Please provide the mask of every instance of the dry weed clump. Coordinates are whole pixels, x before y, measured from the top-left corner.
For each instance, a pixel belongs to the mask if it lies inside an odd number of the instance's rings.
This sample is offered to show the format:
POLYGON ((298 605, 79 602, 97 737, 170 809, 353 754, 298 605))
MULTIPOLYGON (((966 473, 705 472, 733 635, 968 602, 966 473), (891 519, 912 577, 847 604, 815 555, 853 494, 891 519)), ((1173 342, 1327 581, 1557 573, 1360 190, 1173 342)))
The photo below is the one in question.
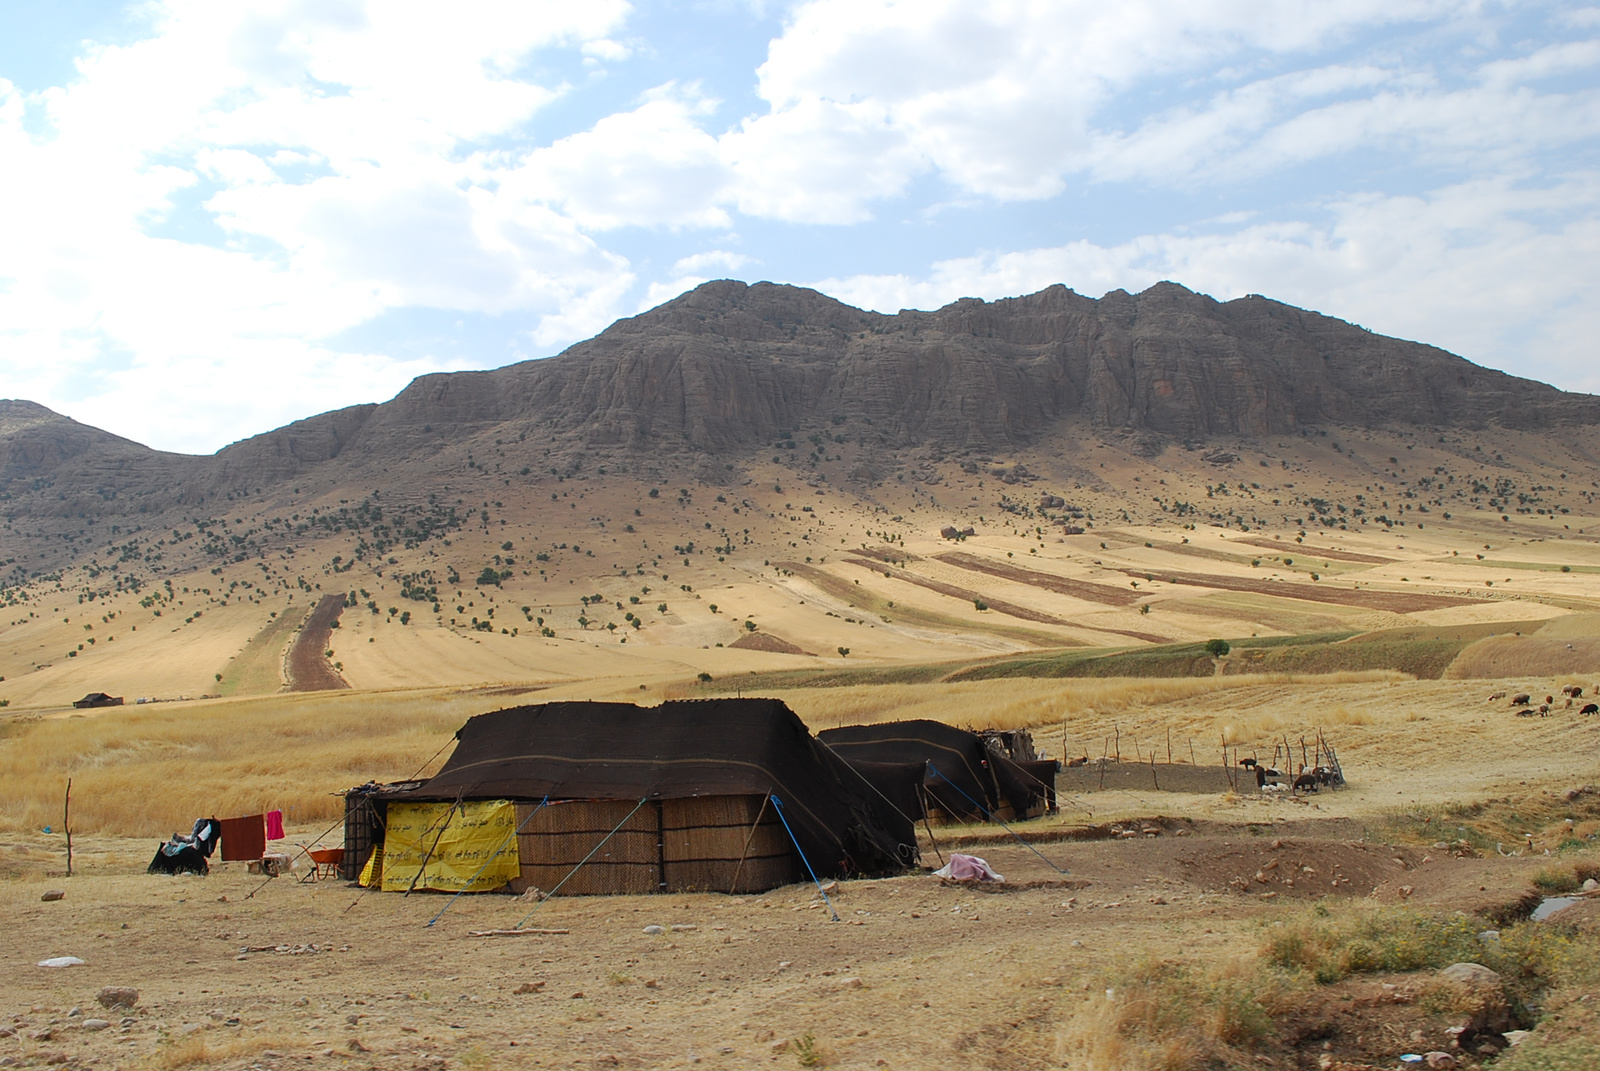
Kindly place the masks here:
POLYGON ((1285 991, 1284 982, 1258 958, 1243 955, 1204 967, 1151 958, 1106 977, 1103 993, 1097 992, 1072 1011, 1057 1037, 1057 1055, 1071 1066, 1089 1071, 1181 1071, 1249 1062, 1248 1052, 1275 1033, 1274 1019, 1285 991))
POLYGON ((144 1065, 156 1071, 176 1071, 181 1068, 213 1066, 225 1061, 252 1057, 283 1042, 263 1037, 235 1037, 218 1040, 195 1034, 162 1047, 144 1065))
POLYGON ((1519 923, 1500 928, 1498 939, 1487 940, 1479 936, 1487 927, 1486 921, 1459 914, 1436 914, 1414 909, 1345 904, 1333 908, 1321 903, 1293 919, 1276 921, 1270 928, 1262 946, 1262 956, 1276 967, 1303 973, 1319 984, 1333 984, 1353 975, 1378 972, 1403 973, 1439 969, 1457 962, 1478 962, 1499 973, 1512 1000, 1531 1004, 1537 994, 1570 973, 1583 958, 1592 954, 1595 941, 1578 939, 1561 928, 1538 923, 1519 923))
POLYGON ((1590 1038, 1577 1037, 1557 1042, 1546 1042, 1536 1037, 1513 1049, 1495 1063, 1495 1071, 1591 1071, 1600 1066, 1600 1043, 1590 1038))
POLYGON ((19 828, 60 825, 63 788, 73 778, 72 825, 77 831, 144 836, 185 829, 197 816, 239 814, 281 807, 290 821, 334 821, 344 805, 333 793, 372 778, 395 779, 409 775, 450 739, 466 715, 480 711, 483 698, 435 692, 404 694, 343 693, 114 709, 88 716, 30 720, 0 738, 0 825, 19 828))

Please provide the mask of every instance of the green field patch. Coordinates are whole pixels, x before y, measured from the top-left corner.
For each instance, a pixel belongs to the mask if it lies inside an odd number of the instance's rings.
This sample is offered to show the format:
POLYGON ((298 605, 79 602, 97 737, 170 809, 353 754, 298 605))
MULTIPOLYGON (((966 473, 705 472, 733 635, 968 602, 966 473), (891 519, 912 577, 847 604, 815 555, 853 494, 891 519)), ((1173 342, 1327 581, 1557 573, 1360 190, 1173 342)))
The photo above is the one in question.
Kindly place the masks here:
POLYGON ((234 657, 223 671, 218 691, 222 696, 271 694, 283 689, 282 663, 284 651, 301 621, 300 614, 281 613, 249 639, 239 654, 234 657))
POLYGON ((1452 557, 1447 559, 1437 559, 1442 564, 1463 564, 1471 566, 1499 569, 1520 570, 1553 573, 1577 573, 1600 574, 1600 565, 1581 565, 1565 563, 1543 563, 1488 559, 1482 560, 1452 557))
POLYGON ((1277 598, 1272 596, 1233 592, 1225 592, 1194 597, 1162 599, 1155 607, 1164 613, 1179 612, 1236 622, 1248 622, 1290 635, 1340 630, 1346 618, 1331 606, 1326 613, 1308 611, 1303 601, 1277 598))

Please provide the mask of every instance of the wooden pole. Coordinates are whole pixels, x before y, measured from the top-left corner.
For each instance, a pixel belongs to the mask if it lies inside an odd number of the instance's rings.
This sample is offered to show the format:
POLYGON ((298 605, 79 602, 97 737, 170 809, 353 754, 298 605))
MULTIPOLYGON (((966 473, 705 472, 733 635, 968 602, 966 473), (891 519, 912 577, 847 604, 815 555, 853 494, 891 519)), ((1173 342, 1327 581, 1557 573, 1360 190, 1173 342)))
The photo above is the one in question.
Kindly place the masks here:
POLYGON ((769 803, 771 796, 770 792, 764 797, 763 802, 749 833, 732 881, 729 888, 729 894, 737 894, 738 881, 744 864, 748 855, 748 851, 769 803))
POLYGON ((1160 791, 1159 781, 1157 776, 1156 763, 1156 756, 1153 750, 1150 762, 1150 767, 1153 783, 1156 790, 1160 791))
POLYGON ((1192 736, 1188 740, 1188 744, 1191 755, 1191 765, 1197 765, 1195 758, 1192 736))
POLYGON ((1130 735, 1133 742, 1136 755, 1136 763, 1142 763, 1142 759, 1140 749, 1138 748, 1136 736, 1130 735))
POLYGON ((1115 759, 1120 763, 1120 728, 1114 721, 1115 745, 1115 759))
POLYGON ((1172 763, 1172 751, 1170 726, 1166 729, 1167 745, 1167 761, 1170 766, 1172 763))
POLYGON ((69 776, 65 792, 63 826, 66 843, 66 873, 68 877, 72 877, 72 846, 70 822, 70 805, 72 780, 69 776))

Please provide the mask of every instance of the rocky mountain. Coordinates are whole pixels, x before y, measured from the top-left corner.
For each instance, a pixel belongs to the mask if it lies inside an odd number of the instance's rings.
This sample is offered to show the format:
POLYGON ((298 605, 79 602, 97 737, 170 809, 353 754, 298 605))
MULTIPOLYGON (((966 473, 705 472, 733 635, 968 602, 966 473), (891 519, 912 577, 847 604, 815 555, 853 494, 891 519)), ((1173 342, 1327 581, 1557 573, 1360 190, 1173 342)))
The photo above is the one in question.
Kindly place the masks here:
POLYGON ((552 357, 493 370, 422 376, 389 402, 326 413, 229 446, 207 458, 163 453, 77 423, 28 401, 0 401, 0 502, 7 516, 71 518, 174 508, 269 493, 293 481, 317 486, 427 484, 430 472, 477 466, 471 450, 494 443, 499 471, 556 470, 595 457, 646 459, 653 465, 734 467, 778 438, 820 431, 882 450, 1013 451, 1043 444, 1069 427, 1137 435, 1145 453, 1175 442, 1247 439, 1323 426, 1465 428, 1600 425, 1600 400, 1483 368, 1434 347, 1377 335, 1355 325, 1257 296, 1221 303, 1172 283, 1090 299, 1061 286, 999 302, 963 299, 933 312, 868 313, 798 286, 713 281, 552 357))

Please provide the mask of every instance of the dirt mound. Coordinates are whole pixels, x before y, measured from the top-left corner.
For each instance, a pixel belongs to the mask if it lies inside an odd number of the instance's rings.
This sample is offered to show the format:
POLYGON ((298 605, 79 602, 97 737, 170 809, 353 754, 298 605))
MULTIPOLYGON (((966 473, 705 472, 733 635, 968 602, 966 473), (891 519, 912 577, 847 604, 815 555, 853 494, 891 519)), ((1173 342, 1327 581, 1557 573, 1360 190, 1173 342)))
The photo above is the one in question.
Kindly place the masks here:
POLYGON ((1313 898, 1326 895, 1366 896, 1385 886, 1407 886, 1406 875, 1419 864, 1415 851, 1351 842, 1277 838, 1246 841, 1213 847, 1178 858, 1184 879, 1205 888, 1219 890, 1229 889, 1244 894, 1313 898))
POLYGON ((728 645, 733 648, 794 655, 810 655, 811 653, 794 644, 769 633, 753 632, 728 645))

